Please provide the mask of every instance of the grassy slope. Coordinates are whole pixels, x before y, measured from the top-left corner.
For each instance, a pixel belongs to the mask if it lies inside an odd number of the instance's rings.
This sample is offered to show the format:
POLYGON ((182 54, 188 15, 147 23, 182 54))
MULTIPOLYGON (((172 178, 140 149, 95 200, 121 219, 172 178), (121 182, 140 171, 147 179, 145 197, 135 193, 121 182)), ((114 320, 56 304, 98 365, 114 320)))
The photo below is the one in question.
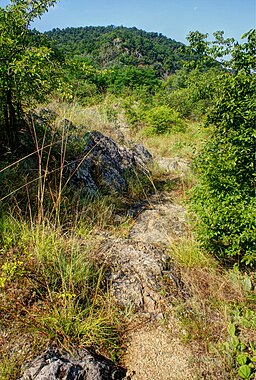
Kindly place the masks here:
MULTIPOLYGON (((98 351, 116 360, 121 354, 123 344, 122 337, 133 316, 117 308, 112 302, 104 281, 104 267, 95 260, 92 239, 95 233, 103 230, 119 235, 125 235, 129 229, 130 223, 129 219, 124 220, 117 226, 112 216, 117 208, 124 208, 125 199, 114 202, 110 196, 94 202, 87 200, 81 205, 76 197, 67 211, 67 198, 59 193, 49 192, 43 195, 44 183, 38 180, 38 205, 37 216, 25 218, 15 205, 15 194, 12 199, 12 209, 2 214, 0 221, 1 245, 0 264, 0 380, 17 379, 24 357, 30 359, 48 344, 54 342, 69 350, 74 346, 87 346, 93 344, 98 351), (65 223, 60 225, 60 218, 65 223)), ((251 342, 255 339, 256 323, 254 301, 255 303, 255 274, 238 268, 224 268, 216 259, 201 251, 191 232, 190 238, 177 240, 170 248, 170 255, 175 258, 190 297, 184 300, 178 299, 174 302, 171 313, 180 327, 180 336, 194 353, 194 360, 198 362, 199 371, 207 379, 238 379, 238 368, 250 362, 255 348, 251 342)), ((133 138, 142 141, 154 155, 190 159, 198 152, 202 140, 207 137, 207 133, 196 123, 189 125, 186 132, 167 135, 146 137, 142 134, 133 132, 133 138)), ((114 134, 117 125, 124 125, 126 121, 120 105, 116 101, 82 110, 78 105, 71 108, 60 104, 53 105, 61 116, 71 119, 75 124, 87 125, 89 129, 97 129, 114 134), (115 108, 115 120, 109 118, 109 111, 111 107, 115 108)), ((197 179, 191 172, 183 178, 175 192, 176 202, 182 202, 187 196, 187 191, 197 179)), ((152 180, 156 182, 167 178, 155 168, 152 180)), ((131 192, 134 200, 144 196, 134 185, 131 192)), ((80 130, 81 136, 85 130, 80 130)))

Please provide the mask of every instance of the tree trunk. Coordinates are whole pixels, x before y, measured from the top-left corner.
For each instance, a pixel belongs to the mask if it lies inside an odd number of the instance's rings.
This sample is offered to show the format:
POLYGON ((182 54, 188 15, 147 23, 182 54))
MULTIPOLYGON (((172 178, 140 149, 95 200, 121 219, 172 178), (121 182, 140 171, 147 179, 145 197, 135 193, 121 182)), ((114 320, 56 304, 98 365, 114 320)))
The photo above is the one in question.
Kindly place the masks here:
POLYGON ((9 147, 13 150, 17 149, 18 145, 18 125, 15 108, 13 104, 12 96, 12 92, 9 88, 6 93, 6 105, 5 118, 6 128, 8 139, 8 143, 9 147))

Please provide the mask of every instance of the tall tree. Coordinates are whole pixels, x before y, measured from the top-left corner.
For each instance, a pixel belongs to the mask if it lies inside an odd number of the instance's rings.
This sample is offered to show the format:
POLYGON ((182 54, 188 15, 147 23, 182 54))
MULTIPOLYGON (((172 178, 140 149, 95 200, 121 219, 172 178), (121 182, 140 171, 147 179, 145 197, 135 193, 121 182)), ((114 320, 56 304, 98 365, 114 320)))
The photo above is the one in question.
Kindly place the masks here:
POLYGON ((41 100, 50 90, 50 89, 58 84, 57 67, 54 62, 56 57, 54 52, 40 34, 30 30, 32 21, 36 18, 40 18, 49 8, 55 4, 57 0, 11 0, 10 4, 5 8, 0 8, 0 117, 0 126, 4 135, 6 144, 13 150, 18 147, 19 135, 19 131, 22 125, 22 113, 24 108, 34 100, 41 100))

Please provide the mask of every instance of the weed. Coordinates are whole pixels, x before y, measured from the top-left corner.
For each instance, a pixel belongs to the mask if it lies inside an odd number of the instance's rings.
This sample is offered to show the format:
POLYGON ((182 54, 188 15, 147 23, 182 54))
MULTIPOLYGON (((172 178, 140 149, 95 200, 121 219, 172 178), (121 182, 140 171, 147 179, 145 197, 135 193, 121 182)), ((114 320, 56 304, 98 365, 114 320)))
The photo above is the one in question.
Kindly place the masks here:
POLYGON ((255 342, 256 326, 255 309, 254 311, 246 307, 238 311, 236 308, 233 314, 233 321, 230 322, 227 329, 228 336, 226 341, 222 343, 218 346, 218 351, 225 359, 227 369, 233 374, 233 378, 238 379, 254 379, 256 372, 256 349, 255 342), (251 337, 249 338, 241 332, 245 329, 250 329, 254 334, 254 339, 251 337))
POLYGON ((218 265, 215 259, 210 255, 201 249, 197 241, 191 236, 188 238, 182 238, 173 243, 170 247, 170 252, 171 256, 175 258, 179 265, 180 266, 187 269, 196 268, 207 268, 205 269, 212 268, 213 271, 218 265))

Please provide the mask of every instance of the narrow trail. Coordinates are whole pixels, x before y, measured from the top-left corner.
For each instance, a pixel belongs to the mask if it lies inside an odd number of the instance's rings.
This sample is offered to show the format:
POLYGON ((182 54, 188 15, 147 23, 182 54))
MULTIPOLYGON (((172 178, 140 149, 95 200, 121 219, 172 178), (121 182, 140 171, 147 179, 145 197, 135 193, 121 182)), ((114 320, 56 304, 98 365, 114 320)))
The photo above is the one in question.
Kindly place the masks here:
MULTIPOLYGON (((109 238, 103 242, 101 249, 111 269, 112 294, 118 304, 126 308, 132 305, 136 314, 146 322, 138 323, 138 327, 130 330, 126 337, 127 345, 127 350, 122 364, 126 367, 132 380, 163 380, 196 379, 196 369, 193 360, 193 354, 188 346, 181 342, 178 325, 168 312, 168 321, 165 320, 165 311, 171 308, 170 298, 180 296, 184 292, 178 269, 168 253, 168 247, 179 238, 187 235, 186 209, 173 201, 175 190, 167 192, 161 192, 149 198, 149 205, 142 210, 129 234, 128 238, 109 238)), ((177 172, 182 176, 182 170, 188 170, 187 166, 176 161, 177 172)), ((171 164, 169 170, 173 173, 175 169, 171 164)))

